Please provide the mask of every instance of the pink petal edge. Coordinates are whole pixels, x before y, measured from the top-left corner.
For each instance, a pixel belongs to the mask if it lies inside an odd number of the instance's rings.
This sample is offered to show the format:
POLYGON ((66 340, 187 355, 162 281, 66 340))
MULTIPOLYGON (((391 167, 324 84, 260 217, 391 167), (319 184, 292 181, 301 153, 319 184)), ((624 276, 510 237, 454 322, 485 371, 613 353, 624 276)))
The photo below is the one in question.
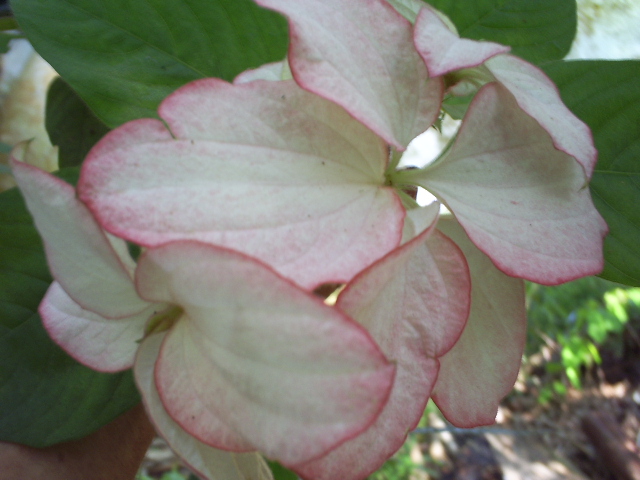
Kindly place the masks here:
POLYGON ((439 364, 437 358, 452 348, 462 332, 469 312, 470 292, 469 272, 462 253, 454 243, 434 230, 439 206, 435 204, 420 211, 409 211, 411 217, 427 216, 433 219, 429 225, 410 241, 392 252, 360 274, 341 293, 336 304, 368 329, 387 357, 397 363, 397 373, 390 399, 374 424, 357 437, 332 450, 324 457, 293 467, 302 477, 317 480, 362 480, 377 469, 402 446, 409 432, 417 426, 438 376, 439 364))
POLYGON ((473 40, 461 38, 454 32, 450 30, 440 18, 433 8, 425 5, 417 16, 414 32, 414 40, 416 48, 424 60, 431 77, 438 77, 460 69, 476 67, 495 55, 508 52, 510 47, 491 42, 473 40))
POLYGON ((561 98, 557 87, 547 75, 537 67, 513 55, 499 55, 487 61, 486 65, 497 80, 503 84, 514 96, 520 107, 540 124, 551 137, 556 148, 572 156, 584 169, 586 175, 590 180, 597 161, 597 151, 595 147, 592 134, 588 126, 567 108, 561 98))
POLYGON ((159 111, 177 138, 160 129, 161 123, 155 120, 130 122, 108 134, 90 153, 84 164, 78 193, 105 229, 119 236, 146 246, 156 246, 173 240, 193 239, 241 250, 272 265, 280 272, 309 289, 330 281, 346 282, 359 271, 395 247, 400 240, 404 211, 395 191, 383 186, 388 151, 382 141, 338 106, 302 90, 291 81, 274 82, 256 81, 235 86, 212 78, 189 83, 167 98, 159 111))
POLYGON ((28 145, 22 143, 12 151, 11 166, 16 180, 44 243, 48 263, 52 274, 74 301, 86 309, 108 318, 124 318, 140 312, 148 305, 137 296, 130 273, 131 260, 121 257, 128 254, 126 246, 122 240, 106 236, 83 203, 76 199, 74 187, 39 168, 20 162, 28 145))
POLYGON ((432 396, 435 402, 447 419, 456 426, 466 428, 494 424, 499 402, 512 389, 519 370, 526 337, 526 313, 523 281, 506 275, 499 271, 483 253, 473 245, 457 222, 451 219, 440 221, 438 227, 453 239, 464 252, 471 271, 472 298, 469 320, 459 340, 449 352, 440 358, 441 368, 432 396))
POLYGON ((233 453, 213 448, 199 441, 181 428, 167 413, 163 406, 157 391, 153 373, 156 360, 166 333, 150 335, 141 344, 136 357, 134 368, 136 383, 140 391, 147 412, 158 433, 163 437, 174 452, 195 472, 205 480, 274 480, 265 460, 257 453, 233 453))
POLYGON ((180 305, 185 311, 165 339, 156 366, 155 380, 166 411, 186 431, 208 445, 236 451, 254 449, 289 465, 313 459, 363 431, 373 422, 387 401, 396 368, 387 362, 378 347, 365 330, 338 310, 327 306, 318 298, 300 289, 263 264, 240 253, 192 241, 179 241, 146 251, 139 260, 135 281, 143 298, 180 305))
POLYGON ((338 104, 400 151, 404 150, 411 140, 428 129, 437 118, 443 93, 443 82, 439 79, 429 80, 426 67, 415 50, 412 39, 412 25, 384 0, 365 0, 357 2, 345 2, 338 0, 301 0, 294 2, 279 0, 257 0, 261 6, 278 11, 289 18, 290 45, 288 58, 294 78, 301 87, 338 104))
POLYGON ((556 149, 546 131, 533 119, 520 109, 511 93, 498 83, 489 83, 479 91, 469 108, 453 145, 441 161, 415 174, 416 181, 444 201, 477 246, 493 259, 495 264, 507 274, 544 284, 551 285, 598 273, 603 269, 603 239, 607 231, 606 224, 593 205, 582 167, 570 156, 556 149))
POLYGON ((133 364, 135 353, 138 347, 138 341, 143 337, 145 323, 158 306, 151 304, 143 311, 128 317, 116 319, 109 319, 84 309, 69 297, 59 283, 53 282, 49 288, 38 309, 44 326, 51 338, 71 356, 79 362, 95 370, 103 372, 117 372, 130 368, 133 364))

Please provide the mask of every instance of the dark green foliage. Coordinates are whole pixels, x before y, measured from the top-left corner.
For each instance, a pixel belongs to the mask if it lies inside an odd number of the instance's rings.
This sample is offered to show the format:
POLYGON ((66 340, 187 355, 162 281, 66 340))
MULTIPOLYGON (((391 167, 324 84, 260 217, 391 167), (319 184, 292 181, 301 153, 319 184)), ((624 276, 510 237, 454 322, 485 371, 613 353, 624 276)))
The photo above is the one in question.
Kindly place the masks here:
POLYGON ((216 76, 231 81, 239 72, 269 62, 282 60, 286 54, 287 38, 286 21, 279 15, 259 7, 251 0, 152 0, 141 2, 118 0, 99 2, 92 0, 12 0, 12 7, 19 25, 36 49, 58 72, 106 125, 112 128, 132 119, 156 116, 156 109, 161 100, 180 86, 199 78, 216 76))
POLYGON ((576 33, 577 21, 576 0, 481 0, 473 1, 425 0, 436 8, 447 14, 456 26, 460 35, 467 38, 492 41, 513 47, 511 52, 533 63, 540 63, 551 60, 561 59, 568 53, 576 33))
POLYGON ((640 236, 640 139, 640 90, 638 80, 640 76, 640 61, 571 61, 567 62, 555 62, 544 66, 545 71, 559 87, 563 100, 571 110, 591 128, 599 155, 599 159, 590 186, 594 203, 608 224, 610 231, 605 243, 605 267, 601 277, 617 282, 640 287, 640 251, 638 247, 640 236))
POLYGON ((71 87, 62 78, 56 78, 49 87, 46 104, 46 113, 45 124, 51 143, 59 147, 59 164, 61 168, 79 166, 93 145, 108 132, 109 128, 96 117, 71 87))
MULTIPOLYGON (((139 402, 139 396, 130 371, 117 374, 98 373, 79 364, 52 342, 43 327, 37 312, 37 308, 51 281, 41 241, 18 190, 13 189, 0 194, 0 353, 0 440, 41 447, 84 436, 104 425, 139 402)), ((64 174, 65 179, 75 181, 78 173, 76 168, 64 174)))

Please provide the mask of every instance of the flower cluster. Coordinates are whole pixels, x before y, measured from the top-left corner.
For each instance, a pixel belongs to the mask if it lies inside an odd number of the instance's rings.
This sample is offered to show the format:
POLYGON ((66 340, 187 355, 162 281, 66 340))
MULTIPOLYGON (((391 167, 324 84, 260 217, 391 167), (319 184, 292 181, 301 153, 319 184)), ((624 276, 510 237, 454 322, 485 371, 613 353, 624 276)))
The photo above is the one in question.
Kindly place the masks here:
POLYGON ((243 73, 231 84, 218 79, 195 80, 172 94, 159 105, 160 119, 135 120, 112 131, 95 146, 84 162, 77 189, 21 161, 27 146, 14 150, 13 171, 44 242, 54 280, 39 309, 49 335, 78 361, 104 372, 132 368, 150 418, 175 451, 206 478, 248 480, 272 478, 261 453, 290 467, 305 479, 363 479, 402 446, 408 432, 416 426, 430 396, 454 425, 468 427, 493 423, 498 403, 515 381, 523 348, 525 323, 523 279, 551 285, 599 272, 602 267, 602 241, 607 227, 593 206, 587 187, 597 157, 589 131, 562 103, 554 85, 539 69, 511 55, 503 45, 460 39, 439 13, 422 3, 379 0, 256 0, 262 6, 280 12, 289 19, 290 47, 287 61, 243 73), (399 170, 397 164, 410 142, 439 119, 444 95, 473 95, 456 137, 437 161, 421 169, 399 170), (346 284, 333 307, 325 304, 312 291, 325 284, 346 284), (439 201, 419 208, 404 191, 417 185, 430 191, 439 201), (144 247, 135 262, 125 242, 144 247), (454 215, 439 216, 440 202, 454 215))

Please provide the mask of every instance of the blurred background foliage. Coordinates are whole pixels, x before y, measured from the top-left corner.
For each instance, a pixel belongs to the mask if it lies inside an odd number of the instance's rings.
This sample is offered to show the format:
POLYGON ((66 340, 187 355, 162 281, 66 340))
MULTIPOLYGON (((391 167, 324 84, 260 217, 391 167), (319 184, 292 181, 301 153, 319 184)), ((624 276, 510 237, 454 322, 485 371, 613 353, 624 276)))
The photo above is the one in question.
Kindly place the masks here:
POLYGON ((544 367, 551 383, 542 387, 540 399, 543 403, 554 395, 566 393, 567 382, 575 388, 582 387, 582 377, 587 369, 603 363, 601 350, 606 349, 607 356, 620 361, 625 354, 625 341, 633 343, 640 347, 640 340, 637 333, 640 320, 640 288, 625 287, 596 277, 588 277, 554 287, 549 287, 527 283, 528 318, 529 323, 526 353, 528 358, 541 353, 547 358, 544 367))

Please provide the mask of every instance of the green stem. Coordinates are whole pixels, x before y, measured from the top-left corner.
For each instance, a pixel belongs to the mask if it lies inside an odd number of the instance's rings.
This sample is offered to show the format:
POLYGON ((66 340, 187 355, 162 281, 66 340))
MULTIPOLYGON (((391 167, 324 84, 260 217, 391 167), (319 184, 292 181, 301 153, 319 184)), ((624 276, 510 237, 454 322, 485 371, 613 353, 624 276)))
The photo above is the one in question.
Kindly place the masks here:
POLYGON ((172 305, 162 311, 154 313, 149 320, 145 328, 145 338, 150 335, 155 333, 159 333, 170 329, 177 320, 182 316, 183 312, 181 307, 172 305))
POLYGON ((397 151, 392 147, 389 148, 391 148, 390 155, 390 159, 386 171, 388 174, 392 174, 397 168, 400 161, 402 157, 402 153, 397 151))

